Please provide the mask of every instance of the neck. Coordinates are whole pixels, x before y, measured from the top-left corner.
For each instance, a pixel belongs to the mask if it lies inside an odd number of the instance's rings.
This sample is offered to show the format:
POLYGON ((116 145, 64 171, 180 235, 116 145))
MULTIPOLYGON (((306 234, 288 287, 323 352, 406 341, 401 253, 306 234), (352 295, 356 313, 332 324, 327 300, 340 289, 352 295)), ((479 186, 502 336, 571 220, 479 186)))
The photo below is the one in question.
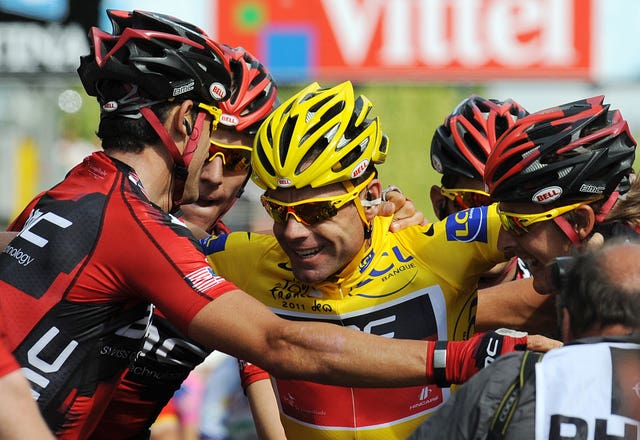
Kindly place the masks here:
POLYGON ((577 339, 592 337, 620 336, 624 336, 633 334, 639 332, 640 329, 635 329, 631 327, 619 324, 615 324, 603 326, 602 327, 596 324, 594 326, 578 335, 577 339))
POLYGON ((139 153, 114 151, 106 153, 110 156, 125 163, 134 169, 151 201, 167 212, 171 208, 172 192, 172 163, 171 159, 162 147, 154 146, 148 146, 139 153))

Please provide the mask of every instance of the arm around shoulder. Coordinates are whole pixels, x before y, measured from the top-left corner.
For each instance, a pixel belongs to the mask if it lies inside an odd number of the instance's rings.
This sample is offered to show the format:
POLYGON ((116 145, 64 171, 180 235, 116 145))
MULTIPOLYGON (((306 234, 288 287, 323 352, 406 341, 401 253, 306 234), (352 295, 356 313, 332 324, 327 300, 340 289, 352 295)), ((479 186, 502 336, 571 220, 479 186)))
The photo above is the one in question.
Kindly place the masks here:
POLYGON ((233 290, 215 299, 198 312, 190 323, 188 333, 190 337, 212 349, 216 349, 258 365, 275 376, 283 378, 304 379, 326 384, 358 386, 408 386, 425 384, 427 341, 390 339, 372 335, 331 324, 314 322, 290 321, 278 317, 259 301, 240 290, 233 290), (371 370, 370 365, 377 365, 371 370))

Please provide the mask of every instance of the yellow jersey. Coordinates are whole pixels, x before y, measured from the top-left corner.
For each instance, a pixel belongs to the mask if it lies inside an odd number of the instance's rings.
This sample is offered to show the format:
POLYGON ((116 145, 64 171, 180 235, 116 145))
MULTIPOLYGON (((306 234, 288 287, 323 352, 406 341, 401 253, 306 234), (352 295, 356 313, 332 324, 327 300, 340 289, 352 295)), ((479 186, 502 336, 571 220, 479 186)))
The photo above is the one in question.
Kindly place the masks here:
MULTIPOLYGON (((414 226, 395 233, 389 232, 391 217, 375 217, 371 242, 332 280, 313 285, 304 284, 295 279, 287 256, 273 236, 239 232, 202 240, 207 258, 215 271, 268 306, 275 313, 287 319, 323 321, 390 338, 429 340, 465 339, 473 334, 477 301, 477 283, 479 276, 505 257, 496 247, 500 225, 495 206, 472 209, 455 214, 440 222, 421 226, 414 226)), ((330 386, 303 381, 272 379, 279 403, 282 422, 289 439, 404 439, 432 412, 448 398, 449 390, 434 385, 402 388, 357 388, 330 386)))

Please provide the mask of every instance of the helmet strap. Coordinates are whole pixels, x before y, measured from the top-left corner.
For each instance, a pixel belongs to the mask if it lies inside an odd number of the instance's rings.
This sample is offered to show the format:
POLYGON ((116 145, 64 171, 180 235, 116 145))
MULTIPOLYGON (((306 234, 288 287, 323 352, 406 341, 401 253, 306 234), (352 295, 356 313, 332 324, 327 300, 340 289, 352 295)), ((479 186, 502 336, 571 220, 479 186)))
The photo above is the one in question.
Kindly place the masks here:
MULTIPOLYGON (((368 221, 364 211, 364 208, 360 197, 355 197, 354 201, 356 208, 360 217, 363 222, 364 232, 364 237, 366 241, 371 238, 372 231, 373 227, 372 223, 368 221)), ((343 185, 347 191, 347 192, 351 192, 355 187, 350 181, 344 181, 343 185)))
POLYGON ((553 221, 562 231, 570 240, 574 245, 580 245, 581 241, 577 233, 569 221, 562 216, 559 216, 552 219, 553 221))
POLYGON ((604 221, 604 220, 615 204, 619 196, 619 191, 614 191, 602 206, 595 218, 596 223, 600 223, 604 221))
POLYGON ((139 111, 158 135, 166 149, 169 153, 173 160, 174 164, 173 174, 174 180, 172 195, 172 205, 169 212, 175 212, 181 204, 183 199, 186 180, 188 176, 188 167, 197 148, 204 121, 206 117, 205 112, 199 112, 191 134, 184 151, 184 153, 180 153, 175 143, 162 123, 154 112, 149 107, 143 107, 139 111))
MULTIPOLYGON (((571 241, 575 245, 579 245, 581 241, 577 233, 569 222, 562 215, 553 219, 554 222, 571 241)), ((602 223, 607 215, 613 207, 619 196, 619 192, 614 191, 608 198, 604 204, 603 204, 595 218, 595 223, 597 224, 602 223)))

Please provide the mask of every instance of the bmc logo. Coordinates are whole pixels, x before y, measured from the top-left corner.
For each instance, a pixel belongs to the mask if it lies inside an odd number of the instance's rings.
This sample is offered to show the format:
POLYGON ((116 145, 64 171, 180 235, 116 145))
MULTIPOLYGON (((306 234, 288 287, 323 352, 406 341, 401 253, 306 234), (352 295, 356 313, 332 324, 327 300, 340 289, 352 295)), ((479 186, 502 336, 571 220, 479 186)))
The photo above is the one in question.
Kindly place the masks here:
POLYGON ((47 376, 53 375, 59 371, 78 345, 78 342, 72 339, 65 344, 54 340, 59 333, 59 329, 54 326, 47 331, 27 352, 27 356, 28 366, 21 369, 28 381, 32 383, 32 395, 37 401, 41 394, 37 389, 45 390, 51 381, 47 376), (62 347, 56 357, 52 359, 51 350, 52 345, 58 347, 62 347), (47 353, 47 355, 40 356, 42 353, 47 353), (46 350, 48 346, 50 350, 46 350))

